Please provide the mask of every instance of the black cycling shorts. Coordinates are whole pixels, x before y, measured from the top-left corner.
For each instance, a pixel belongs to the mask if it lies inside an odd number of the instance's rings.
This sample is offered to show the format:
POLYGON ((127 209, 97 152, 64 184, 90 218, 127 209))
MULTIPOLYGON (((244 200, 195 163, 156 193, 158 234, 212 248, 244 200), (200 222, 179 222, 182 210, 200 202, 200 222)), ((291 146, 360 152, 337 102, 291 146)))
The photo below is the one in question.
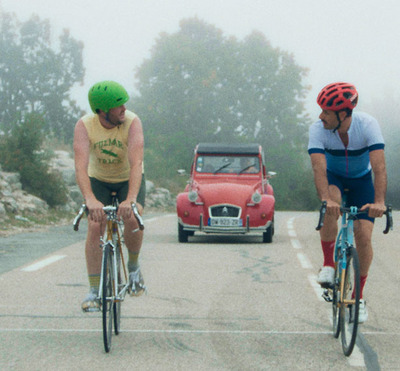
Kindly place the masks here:
MULTIPOLYGON (((327 176, 329 185, 333 185, 337 186, 340 190, 343 198, 344 190, 349 190, 346 193, 346 207, 354 206, 359 208, 368 203, 374 203, 375 194, 373 182, 372 178, 372 174, 373 173, 369 172, 362 177, 358 178, 347 178, 336 175, 328 171, 327 176)), ((357 219, 365 219, 374 222, 374 218, 370 218, 367 214, 360 214, 357 219)))
MULTIPOLYGON (((90 179, 92 190, 96 198, 106 206, 111 204, 112 199, 111 192, 116 192, 119 202, 124 201, 127 197, 128 192, 129 188, 129 182, 127 181, 116 183, 111 183, 103 182, 95 178, 90 177, 90 179)), ((145 198, 146 194, 145 177, 142 173, 142 179, 140 189, 137 197, 137 201, 143 208, 145 205, 145 198)))

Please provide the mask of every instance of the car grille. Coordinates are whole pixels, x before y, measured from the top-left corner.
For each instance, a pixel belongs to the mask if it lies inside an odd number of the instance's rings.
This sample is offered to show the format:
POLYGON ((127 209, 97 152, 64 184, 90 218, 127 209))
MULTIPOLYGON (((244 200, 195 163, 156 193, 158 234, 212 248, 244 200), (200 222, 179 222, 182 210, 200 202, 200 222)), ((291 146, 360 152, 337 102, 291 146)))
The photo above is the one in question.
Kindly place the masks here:
POLYGON ((240 208, 238 207, 233 206, 229 205, 219 205, 210 208, 210 216, 213 217, 239 217, 240 213, 240 208))

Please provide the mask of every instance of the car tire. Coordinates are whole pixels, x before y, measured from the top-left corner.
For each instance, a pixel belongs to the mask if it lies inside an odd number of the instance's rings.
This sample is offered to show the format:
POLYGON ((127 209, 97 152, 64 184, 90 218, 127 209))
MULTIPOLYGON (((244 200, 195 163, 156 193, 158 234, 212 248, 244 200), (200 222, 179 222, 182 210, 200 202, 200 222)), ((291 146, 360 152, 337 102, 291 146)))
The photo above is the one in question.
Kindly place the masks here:
POLYGON ((180 224, 178 224, 178 240, 180 243, 184 243, 188 242, 188 240, 189 232, 187 232, 183 230, 183 226, 180 224))
POLYGON ((263 233, 263 242, 266 243, 272 243, 273 239, 274 231, 274 221, 272 221, 272 224, 267 228, 266 232, 263 233))

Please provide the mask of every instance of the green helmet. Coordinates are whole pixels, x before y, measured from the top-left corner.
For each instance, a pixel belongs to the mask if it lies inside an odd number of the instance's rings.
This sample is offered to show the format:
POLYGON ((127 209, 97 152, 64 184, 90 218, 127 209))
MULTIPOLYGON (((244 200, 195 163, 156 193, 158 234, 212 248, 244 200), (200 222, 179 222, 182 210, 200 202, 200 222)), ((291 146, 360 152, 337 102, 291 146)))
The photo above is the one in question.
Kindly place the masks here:
POLYGON ((124 87, 116 82, 112 81, 103 81, 95 84, 89 89, 88 97, 91 108, 94 113, 97 113, 99 109, 106 113, 112 108, 120 106, 124 104, 129 100, 129 96, 127 92, 124 87))

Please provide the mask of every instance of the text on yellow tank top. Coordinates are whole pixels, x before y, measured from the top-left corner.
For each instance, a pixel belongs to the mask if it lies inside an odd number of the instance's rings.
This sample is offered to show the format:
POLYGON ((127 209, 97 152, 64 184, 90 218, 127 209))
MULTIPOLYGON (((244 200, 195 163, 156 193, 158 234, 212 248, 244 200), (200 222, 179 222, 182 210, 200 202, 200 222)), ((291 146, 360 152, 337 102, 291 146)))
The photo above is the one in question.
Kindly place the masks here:
POLYGON ((107 129, 102 126, 97 114, 90 114, 83 117, 82 120, 87 130, 90 144, 90 150, 88 171, 88 175, 101 181, 109 183, 116 183, 129 180, 130 170, 130 166, 127 154, 128 138, 129 129, 136 114, 126 109, 124 122, 120 125, 111 129, 107 129))

